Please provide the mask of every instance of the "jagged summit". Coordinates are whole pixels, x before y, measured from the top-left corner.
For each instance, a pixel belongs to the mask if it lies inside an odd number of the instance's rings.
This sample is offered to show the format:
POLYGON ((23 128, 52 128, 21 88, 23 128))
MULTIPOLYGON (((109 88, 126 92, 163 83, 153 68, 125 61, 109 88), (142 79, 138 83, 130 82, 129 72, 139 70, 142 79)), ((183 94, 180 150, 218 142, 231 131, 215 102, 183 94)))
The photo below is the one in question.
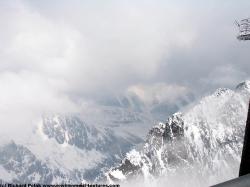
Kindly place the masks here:
MULTIPOLYGON (((165 186, 172 184, 167 182, 175 180, 177 186, 207 186, 236 177, 238 174, 239 163, 241 152, 244 133, 244 129, 250 92, 246 95, 245 92, 239 92, 228 89, 218 89, 212 94, 201 99, 199 103, 186 111, 182 113, 177 113, 170 116, 166 122, 155 126, 149 131, 146 142, 142 150, 134 150, 129 153, 120 165, 110 170, 106 178, 111 181, 119 180, 120 181, 126 181, 132 178, 139 178, 143 176, 145 178, 159 178, 163 177, 165 180, 165 186), (136 158, 137 164, 135 165, 130 158, 136 158), (186 177, 186 181, 181 179, 186 177)), ((246 82, 240 86, 246 88, 250 82, 246 82)))
POLYGON ((236 90, 248 90, 246 91, 250 92, 250 80, 247 80, 241 83, 236 86, 236 90))

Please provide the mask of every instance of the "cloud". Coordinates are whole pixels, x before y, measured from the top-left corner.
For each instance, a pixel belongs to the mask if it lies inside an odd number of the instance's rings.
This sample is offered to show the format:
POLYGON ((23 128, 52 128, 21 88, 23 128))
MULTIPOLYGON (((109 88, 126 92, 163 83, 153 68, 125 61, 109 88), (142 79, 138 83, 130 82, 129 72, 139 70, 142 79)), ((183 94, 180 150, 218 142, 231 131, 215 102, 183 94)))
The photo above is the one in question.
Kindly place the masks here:
POLYGON ((232 85, 236 86, 239 83, 245 80, 246 77, 248 77, 250 76, 241 71, 237 69, 238 68, 231 65, 227 64, 229 65, 221 66, 220 66, 216 68, 210 73, 206 79, 205 78, 201 80, 202 83, 208 85, 210 85, 216 87, 232 87, 232 85))
MULTIPOLYGON (((146 4, 138 5, 140 4, 120 3, 108 3, 103 8, 95 4, 90 4, 91 11, 84 7, 84 4, 80 4, 81 8, 77 7, 76 13, 72 10, 70 18, 63 16, 64 11, 67 13, 64 6, 58 13, 62 14, 61 18, 55 19, 55 14, 49 16, 43 15, 41 10, 35 8, 28 3, 23 3, 19 3, 8 5, 4 18, 8 20, 8 26, 5 33, 6 45, 3 45, 2 62, 0 70, 18 71, 25 70, 38 73, 48 77, 55 77, 59 79, 63 79, 69 86, 66 91, 76 94, 95 94, 98 92, 113 92, 116 90, 122 91, 135 82, 147 81, 154 76, 160 62, 167 58, 171 45, 186 47, 192 42, 193 33, 187 27, 180 30, 174 28, 178 27, 174 24, 169 29, 165 29, 172 20, 179 20, 178 25, 180 24, 180 17, 176 10, 167 9, 172 16, 167 16, 164 8, 156 7, 150 7, 146 4), (11 10, 15 7, 15 11, 11 10)), ((74 6, 78 3, 72 3, 74 6)))
POLYGON ((189 93, 189 89, 186 87, 178 85, 168 85, 164 83, 156 83, 158 84, 150 85, 135 85, 128 88, 128 93, 131 94, 135 94, 139 99, 145 103, 145 104, 150 105, 161 103, 172 103, 176 102, 176 100, 187 95, 189 93))
POLYGON ((170 101, 174 102, 176 98, 189 91, 202 92, 212 89, 219 84, 229 86, 240 80, 247 78, 250 72, 249 59, 249 43, 240 43, 235 39, 236 31, 233 24, 234 20, 244 17, 250 2, 242 0, 242 4, 232 1, 212 1, 199 3, 195 1, 178 1, 174 2, 166 1, 91 1, 31 1, 27 0, 19 1, 9 1, 5 0, 0 2, 0 84, 2 88, 0 93, 1 109, 1 124, 5 125, 23 123, 28 123, 44 112, 73 112, 79 110, 79 106, 87 100, 95 101, 100 97, 112 96, 132 92, 148 103, 170 101), (18 116, 14 119, 10 116, 18 116))
POLYGON ((1 87, 0 100, 0 107, 1 135, 9 136, 9 138, 27 137, 28 132, 32 131, 34 126, 41 117, 43 115, 54 113, 71 113, 77 112, 79 108, 66 96, 57 91, 55 85, 60 85, 52 80, 47 80, 40 76, 36 74, 31 74, 26 72, 16 73, 5 72, 0 74, 0 83, 1 87))

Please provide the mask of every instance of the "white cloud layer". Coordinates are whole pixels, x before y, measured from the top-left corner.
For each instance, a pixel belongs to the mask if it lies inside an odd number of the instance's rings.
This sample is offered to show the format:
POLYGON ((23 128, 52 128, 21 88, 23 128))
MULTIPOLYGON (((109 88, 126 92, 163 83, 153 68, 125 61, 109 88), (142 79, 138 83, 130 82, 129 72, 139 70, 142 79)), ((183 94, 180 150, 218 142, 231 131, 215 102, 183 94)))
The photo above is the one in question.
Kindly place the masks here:
POLYGON ((92 94, 98 91, 105 91, 112 92, 117 89, 121 91, 134 82, 149 80, 154 75, 157 70, 159 63, 167 57, 171 46, 186 47, 191 45, 193 34, 189 27, 185 27, 181 30, 175 28, 179 26, 181 19, 176 10, 168 9, 166 10, 159 7, 142 6, 137 5, 112 3, 108 6, 100 7, 91 7, 92 11, 86 9, 83 3, 80 17, 76 17, 72 11, 74 19, 70 19, 63 22, 64 16, 60 19, 53 19, 42 14, 27 3, 15 2, 17 3, 9 3, 5 1, 6 5, 6 9, 1 21, 8 20, 8 25, 1 25, 5 32, 1 35, 5 42, 2 46, 0 71, 13 71, 17 72, 23 70, 37 73, 50 78, 55 78, 65 81, 67 86, 66 91, 92 94), (177 25, 168 26, 169 20, 178 20, 177 25), (169 11, 171 17, 167 16, 165 11, 169 11), (74 25, 70 21, 78 21, 74 25))
POLYGON ((200 91, 203 85, 208 90, 218 83, 230 85, 239 80, 247 78, 250 72, 249 59, 249 44, 236 41, 235 36, 236 30, 233 29, 233 21, 245 16, 249 6, 249 1, 244 1, 240 3, 233 1, 212 1, 200 3, 193 1, 119 1, 55 1, 32 1, 28 0, 18 1, 2 0, 0 4, 0 83, 1 86, 0 103, 1 116, 0 121, 2 127, 10 126, 16 128, 15 124, 24 124, 31 123, 36 117, 45 112, 75 112, 79 110, 78 100, 94 99, 124 93, 128 90, 133 92, 147 103, 152 103, 156 100, 163 101, 174 101, 177 96, 187 93, 191 88, 200 91), (226 77, 220 76, 225 69, 227 73, 226 77))

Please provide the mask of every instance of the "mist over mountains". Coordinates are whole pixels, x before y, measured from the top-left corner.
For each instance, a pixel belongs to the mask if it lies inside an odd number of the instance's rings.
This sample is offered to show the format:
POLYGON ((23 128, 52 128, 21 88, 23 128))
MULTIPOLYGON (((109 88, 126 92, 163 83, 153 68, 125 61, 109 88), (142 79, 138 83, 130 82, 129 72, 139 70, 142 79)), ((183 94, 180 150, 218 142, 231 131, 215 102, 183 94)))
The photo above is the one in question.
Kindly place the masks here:
POLYGON ((152 185, 151 180, 156 184, 161 184, 163 177, 164 183, 180 185, 184 179, 193 178, 184 183, 188 186, 196 185, 203 186, 214 184, 237 176, 242 146, 248 99, 250 94, 250 82, 247 81, 238 85, 235 90, 225 89, 219 89, 212 94, 205 97, 179 112, 169 116, 165 123, 160 123, 153 127, 153 112, 149 119, 148 113, 142 113, 146 110, 129 110, 125 107, 106 106, 102 112, 108 112, 107 120, 103 120, 107 125, 94 124, 90 125, 83 120, 81 116, 75 114, 43 116, 27 139, 9 140, 2 138, 0 152, 0 179, 5 182, 28 183, 46 183, 50 184, 61 183, 100 182, 111 182, 127 184, 132 180, 141 181, 148 185, 152 185), (141 131, 147 131, 143 137, 139 132, 141 131), (182 177, 183 180, 175 180, 182 177))
MULTIPOLYGON (((84 107, 84 113, 43 114, 33 125, 27 125, 32 129, 23 129, 23 132, 19 130, 19 136, 8 136, 2 133, 0 147, 1 145, 1 175, 0 179, 7 182, 26 183, 46 183, 50 184, 61 183, 78 183, 82 181, 97 182, 106 180, 105 173, 112 167, 119 164, 124 157, 131 149, 139 147, 143 144, 145 136, 153 124, 168 115, 178 110, 181 104, 177 105, 174 103, 160 103, 156 98, 152 104, 146 103, 134 94, 126 94, 119 97, 112 97, 109 99, 101 100, 94 104, 89 104, 84 107)), ((191 101, 178 98, 184 105, 191 101)))

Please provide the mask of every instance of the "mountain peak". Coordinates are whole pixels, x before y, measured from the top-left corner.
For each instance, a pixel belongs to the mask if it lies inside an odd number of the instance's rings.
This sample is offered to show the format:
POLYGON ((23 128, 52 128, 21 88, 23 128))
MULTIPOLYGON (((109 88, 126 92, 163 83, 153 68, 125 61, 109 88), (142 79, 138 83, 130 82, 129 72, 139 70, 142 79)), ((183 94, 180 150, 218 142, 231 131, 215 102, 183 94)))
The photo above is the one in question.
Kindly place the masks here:
MULTIPOLYGON (((145 143, 142 149, 131 153, 134 157, 130 158, 127 156, 119 166, 113 168, 109 174, 109 178, 120 179, 113 175, 120 171, 120 175, 129 180, 134 177, 143 177, 147 178, 153 176, 160 177, 156 179, 167 178, 164 182, 173 180, 177 181, 178 186, 207 186, 227 180, 236 176, 237 174, 241 152, 243 139, 244 135, 246 107, 242 104, 246 102, 245 91, 247 89, 247 97, 250 92, 250 81, 245 81, 237 86, 237 89, 243 90, 239 94, 234 90, 223 88, 219 88, 212 94, 201 99, 199 103, 180 113, 176 113, 169 117, 165 123, 160 123, 152 128, 149 132, 145 143), (189 178, 190 176, 199 179, 195 181, 195 185, 191 184, 191 180, 187 180, 182 185, 182 181, 178 181, 180 177, 180 170, 182 175, 189 178), (139 165, 133 163, 133 158, 140 159, 139 165), (225 175, 225 168, 227 168, 228 173, 225 175), (213 177, 207 179, 208 175, 213 177)), ((171 181, 168 186, 172 186, 171 181)))
POLYGON ((236 86, 236 90, 248 90, 246 91, 250 92, 250 80, 245 80, 247 81, 242 82, 236 86))
POLYGON ((230 92, 231 90, 227 88, 219 88, 214 92, 213 96, 214 95, 217 97, 224 95, 230 92))

